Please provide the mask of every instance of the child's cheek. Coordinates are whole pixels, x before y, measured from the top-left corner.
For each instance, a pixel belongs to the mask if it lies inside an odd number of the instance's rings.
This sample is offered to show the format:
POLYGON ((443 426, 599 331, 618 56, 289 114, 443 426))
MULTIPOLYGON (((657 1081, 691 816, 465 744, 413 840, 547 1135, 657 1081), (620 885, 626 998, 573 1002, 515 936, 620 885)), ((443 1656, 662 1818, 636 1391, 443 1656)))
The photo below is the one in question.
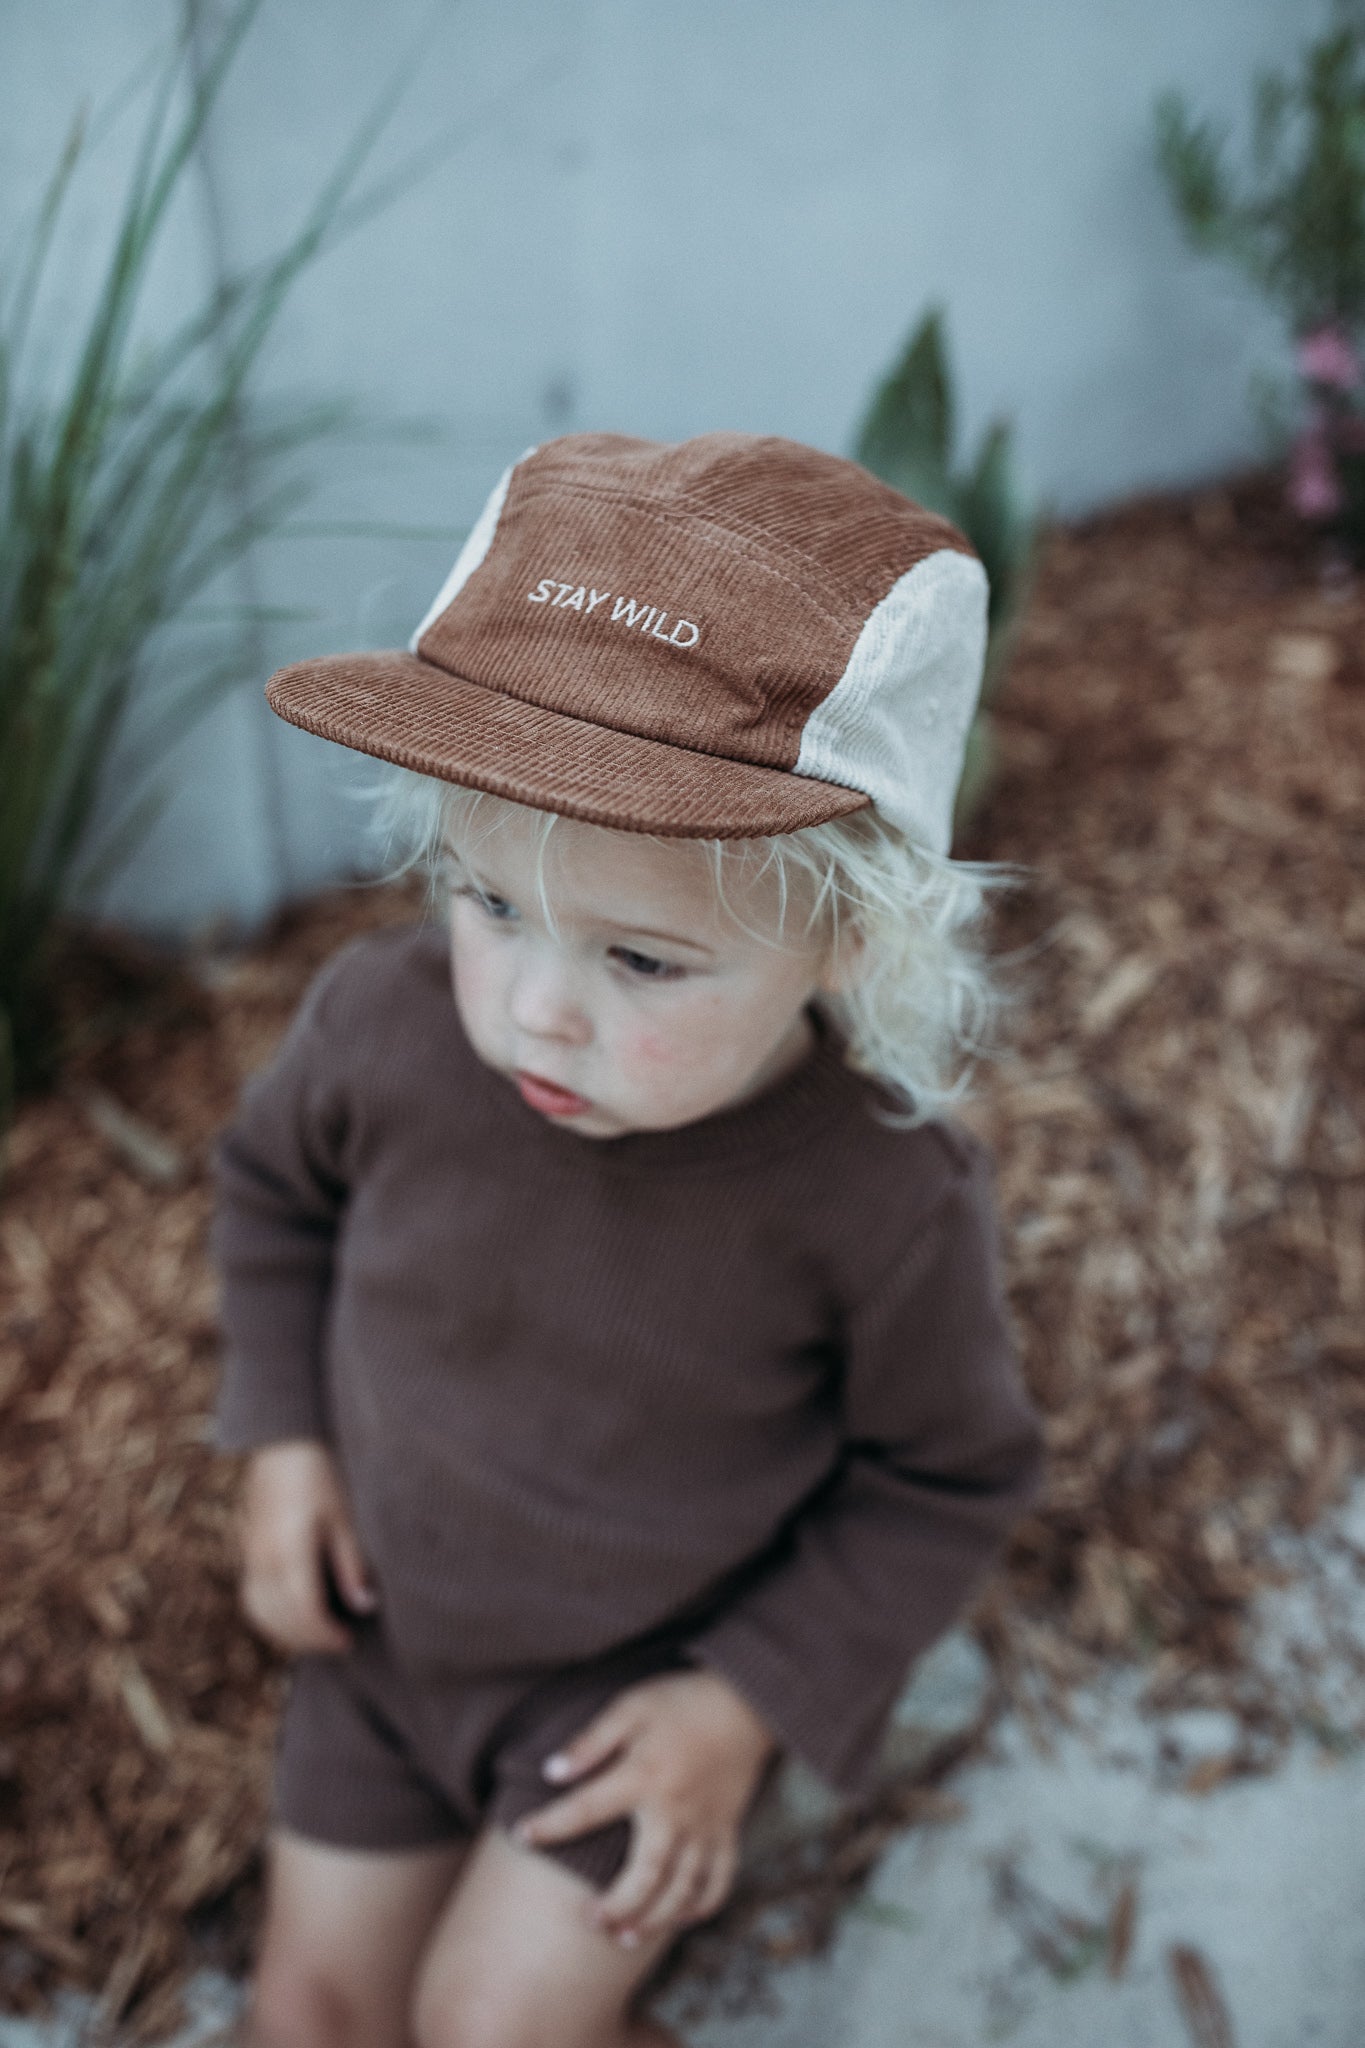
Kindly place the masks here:
POLYGON ((458 934, 453 954, 453 981, 458 1010, 467 1033, 476 1049, 486 1058, 494 1056, 499 1033, 500 986, 499 963, 491 948, 482 940, 483 934, 466 930, 458 934))
POLYGON ((632 1027, 618 1049, 620 1068, 646 1086, 684 1088, 700 1079, 727 1036, 717 1028, 722 1021, 723 1005, 703 999, 694 1000, 663 1023, 640 1023, 632 1027))
POLYGON ((728 1007, 711 988, 685 987, 683 991, 669 990, 671 999, 660 1015, 635 1020, 628 1029, 632 1057, 645 1071, 682 1073, 701 1065, 705 1049, 731 1035, 724 1028, 728 1007))
POLYGON ((678 1064, 682 1049, 667 1033, 647 1029, 631 1033, 622 1049, 623 1061, 630 1070, 647 1075, 660 1075, 678 1064))

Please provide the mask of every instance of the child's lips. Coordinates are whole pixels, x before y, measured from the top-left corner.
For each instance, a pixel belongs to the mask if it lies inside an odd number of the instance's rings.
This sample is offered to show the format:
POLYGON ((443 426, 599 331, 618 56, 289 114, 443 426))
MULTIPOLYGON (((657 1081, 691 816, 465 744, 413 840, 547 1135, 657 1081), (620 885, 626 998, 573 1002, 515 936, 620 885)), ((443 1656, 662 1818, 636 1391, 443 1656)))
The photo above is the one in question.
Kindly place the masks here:
POLYGON ((546 1115, 564 1117, 579 1115, 591 1107, 589 1101, 571 1091, 532 1073, 518 1070, 515 1076, 516 1083, 524 1101, 532 1108, 546 1115))

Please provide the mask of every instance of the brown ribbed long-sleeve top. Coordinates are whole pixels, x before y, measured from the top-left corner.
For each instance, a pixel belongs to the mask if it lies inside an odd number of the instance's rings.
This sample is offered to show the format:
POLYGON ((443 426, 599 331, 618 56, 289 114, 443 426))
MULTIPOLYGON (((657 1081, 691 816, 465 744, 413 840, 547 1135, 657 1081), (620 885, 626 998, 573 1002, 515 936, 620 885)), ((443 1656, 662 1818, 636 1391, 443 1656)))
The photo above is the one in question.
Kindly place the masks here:
POLYGON ((988 1155, 966 1131, 936 1121, 908 1131, 877 1119, 877 1092, 848 1069, 828 1029, 806 1064, 757 1098, 678 1130, 591 1141, 544 1120, 470 1050, 454 1010, 444 933, 422 926, 353 941, 316 977, 272 1063, 251 1079, 217 1151, 220 1198, 214 1229, 226 1340, 217 1440, 227 1450, 305 1436, 334 1446, 397 1654, 417 1681, 546 1671, 681 1617, 695 1657, 726 1675, 793 1751, 846 1791, 865 1787, 886 1717, 912 1661, 961 1611, 1038 1482, 1041 1434, 1014 1364, 1003 1308, 988 1155))

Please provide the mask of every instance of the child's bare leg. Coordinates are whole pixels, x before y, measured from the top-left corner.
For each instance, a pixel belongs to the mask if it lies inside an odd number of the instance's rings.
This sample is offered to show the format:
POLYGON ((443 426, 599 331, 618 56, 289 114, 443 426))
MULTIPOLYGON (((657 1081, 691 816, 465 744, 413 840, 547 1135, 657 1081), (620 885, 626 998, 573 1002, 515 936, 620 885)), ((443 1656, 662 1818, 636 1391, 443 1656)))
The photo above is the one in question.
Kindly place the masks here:
POLYGON ((417 1963, 468 1850, 467 1844, 396 1852, 340 1849, 277 1830, 270 1839, 264 1930, 242 2048, 412 2048, 408 2018, 417 1963))
POLYGON ((458 1886, 437 1925, 419 1974, 413 2011, 415 2048, 680 2048, 676 2036, 651 2023, 628 2017, 631 1995, 675 1937, 672 1933, 626 1948, 591 1923, 592 1888, 545 1854, 521 1846, 492 1826, 476 1842, 458 1886))

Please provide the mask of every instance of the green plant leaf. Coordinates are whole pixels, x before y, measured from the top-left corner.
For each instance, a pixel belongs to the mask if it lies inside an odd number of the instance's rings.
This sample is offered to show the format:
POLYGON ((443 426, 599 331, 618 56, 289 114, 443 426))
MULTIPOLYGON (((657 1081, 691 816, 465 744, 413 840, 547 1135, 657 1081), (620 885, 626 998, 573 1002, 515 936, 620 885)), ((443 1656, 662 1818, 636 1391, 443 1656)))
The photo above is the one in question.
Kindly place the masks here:
POLYGON ((1224 139, 1207 124, 1193 121, 1180 94, 1168 91, 1157 99, 1155 113, 1158 161, 1188 232, 1193 238, 1207 240, 1216 234, 1228 211, 1223 168, 1224 139))
POLYGON ((1005 421, 994 422, 983 438, 976 462, 958 497, 961 522, 981 558, 990 583, 990 624, 994 630, 1020 605, 1022 580, 1032 547, 1033 521, 1019 502, 1014 481, 1011 429, 1005 421))
POLYGON ((953 404, 939 308, 931 308, 911 336, 900 359, 875 394, 856 440, 855 457, 873 472, 919 502, 944 510, 954 435, 953 404))
POLYGON ((966 743, 963 768, 955 799, 953 823, 954 837, 964 828, 978 810, 994 777, 996 762, 994 735, 989 714, 983 710, 978 712, 969 730, 966 743))
POLYGON ((1163 93, 1155 107, 1156 157, 1186 232, 1196 245, 1233 263, 1282 308, 1295 335, 1332 321, 1350 329, 1365 323, 1365 10, 1338 6, 1333 26, 1303 47, 1294 73, 1262 73, 1252 86, 1250 175, 1236 180, 1227 166, 1228 138, 1192 116, 1178 93, 1163 93))
MULTIPOLYGON (((0 285, 0 1007, 13 1086, 20 1089, 51 1069, 50 1019, 42 993, 57 923, 83 890, 110 878, 138 845, 165 798, 157 767, 245 672, 238 652, 216 661, 201 642, 190 673, 155 673, 150 659, 166 626, 183 618, 258 539, 294 517, 307 490, 294 459, 351 419, 348 409, 321 403, 267 412, 248 401, 258 355, 289 292, 323 249, 416 180, 416 168, 360 184, 372 151, 407 80, 402 71, 389 81, 342 148, 297 228, 269 257, 226 280, 159 342, 135 338, 138 304, 161 229, 260 0, 236 0, 195 54, 178 45, 155 78, 99 282, 89 303, 73 366, 55 402, 25 388, 22 359, 51 266, 55 224, 86 151, 87 133, 109 126, 110 110, 71 128, 32 226, 0 285), (138 764, 130 775, 120 743, 136 700, 138 764)), ((201 636, 213 611, 193 622, 201 636)))

